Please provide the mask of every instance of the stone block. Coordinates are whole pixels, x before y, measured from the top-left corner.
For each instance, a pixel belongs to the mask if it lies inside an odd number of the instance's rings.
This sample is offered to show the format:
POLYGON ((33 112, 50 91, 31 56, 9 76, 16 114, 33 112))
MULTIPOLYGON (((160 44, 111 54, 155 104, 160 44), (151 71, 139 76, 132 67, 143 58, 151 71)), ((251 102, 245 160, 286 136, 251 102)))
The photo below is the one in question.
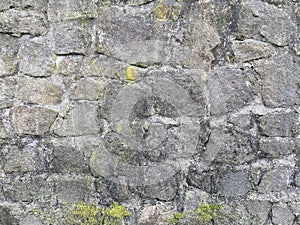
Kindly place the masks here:
POLYGON ((272 221, 274 225, 289 225, 294 223, 295 217, 291 209, 284 203, 276 203, 278 204, 274 204, 272 208, 272 221))
POLYGON ((5 33, 10 33, 15 35, 18 36, 22 34, 27 34, 38 35, 45 34, 47 30, 47 21, 44 14, 31 10, 23 10, 9 9, 9 10, 2 12, 0 12, 0 32, 5 33))
POLYGON ((271 108, 280 107, 288 107, 300 104, 300 99, 299 94, 298 85, 300 70, 300 66, 294 61, 292 56, 287 54, 275 56, 267 60, 260 60, 256 62, 254 66, 257 73, 259 73, 262 78, 262 96, 264 104, 268 107, 273 107, 271 108))
POLYGON ((74 54, 86 54, 90 46, 92 40, 91 37, 91 32, 89 28, 89 23, 84 24, 84 25, 79 22, 81 21, 73 21, 69 22, 56 24, 54 28, 53 29, 54 40, 55 52, 57 54, 63 55, 74 54))
POLYGON ((28 103, 50 104, 55 104, 59 103, 62 99, 63 90, 50 79, 42 78, 32 78, 25 76, 19 76, 18 83, 18 91, 17 89, 16 97, 23 102, 28 103))
POLYGON ((53 52, 48 41, 42 38, 32 39, 27 41, 21 46, 18 54, 20 59, 19 68, 20 72, 26 75, 36 77, 46 77, 51 75, 54 70, 55 66, 55 61, 54 57, 53 52))
POLYGON ((39 107, 17 106, 12 109, 11 115, 12 117, 12 121, 15 131, 20 135, 27 135, 25 134, 34 135, 43 135, 49 131, 51 126, 55 120, 57 116, 57 112, 54 111, 46 108, 39 107))
POLYGON ((16 72, 17 61, 16 56, 18 50, 18 46, 15 38, 5 34, 1 34, 0 37, 0 77, 8 75, 11 75, 16 72))
POLYGON ((78 100, 84 100, 97 101, 101 95, 104 90, 104 83, 101 79, 97 78, 86 78, 79 80, 74 88, 73 93, 73 97, 71 98, 78 100))
POLYGON ((36 10, 40 10, 42 12, 46 11, 47 1, 48 0, 7 0, 5 1, 1 1, 0 4, 0 11, 9 10, 7 9, 15 8, 26 9, 31 8, 36 10))
POLYGON ((258 117, 258 126, 259 130, 263 135, 271 137, 291 137, 297 134, 298 130, 297 126, 298 120, 298 116, 299 116, 297 112, 288 110, 284 110, 286 111, 281 111, 273 113, 271 113, 261 116, 258 117))
POLYGON ((48 19, 52 22, 71 20, 79 19, 83 19, 83 20, 95 18, 98 16, 97 6, 98 0, 86 0, 76 1, 68 0, 62 1, 50 0, 48 4, 48 19))
POLYGON ((281 157, 283 156, 291 153, 294 152, 295 148, 295 144, 293 140, 289 138, 279 138, 281 137, 267 138, 264 137, 259 140, 259 149, 268 157, 274 158, 281 157))
POLYGON ((251 224, 266 224, 267 220, 269 219, 269 215, 271 211, 272 204, 271 203, 267 201, 252 200, 250 201, 246 201, 245 204, 247 211, 249 214, 251 218, 251 224))
POLYGON ((15 90, 17 86, 17 82, 15 78, 13 77, 9 77, 5 78, 0 78, 0 108, 5 108, 10 105, 9 102, 10 102, 14 99, 15 95, 15 90))
POLYGON ((82 61, 83 57, 81 56, 57 56, 56 59, 56 68, 57 66, 56 72, 57 72, 66 76, 71 75, 76 75, 80 73, 80 69, 82 65, 82 61))
POLYGON ((75 102, 70 111, 62 121, 57 121, 56 125, 53 127, 54 133, 60 136, 75 136, 91 134, 96 134, 100 132, 100 125, 98 115, 98 107, 97 103, 91 102, 83 102, 75 102))
POLYGON ((248 104, 252 101, 254 97, 252 92, 248 85, 246 72, 241 71, 241 70, 228 67, 220 67, 212 71, 208 79, 209 102, 210 106, 210 112, 212 116, 220 115, 237 110, 244 106, 248 104))

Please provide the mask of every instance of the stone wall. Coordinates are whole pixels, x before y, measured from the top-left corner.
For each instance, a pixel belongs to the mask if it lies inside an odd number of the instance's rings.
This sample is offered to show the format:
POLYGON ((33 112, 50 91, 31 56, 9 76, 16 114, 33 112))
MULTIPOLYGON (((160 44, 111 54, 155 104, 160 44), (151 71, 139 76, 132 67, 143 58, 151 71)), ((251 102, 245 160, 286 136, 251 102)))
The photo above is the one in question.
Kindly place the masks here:
POLYGON ((166 217, 172 213, 196 209, 199 203, 216 203, 225 206, 230 213, 240 219, 234 224, 277 225, 300 224, 300 151, 299 132, 300 38, 299 34, 300 4, 297 0, 66 0, 1 0, 0 5, 0 216, 0 225, 24 225, 63 224, 62 219, 65 211, 80 201, 101 206, 108 206, 115 200, 128 208, 132 214, 125 224, 137 224, 143 209, 155 206, 166 217))

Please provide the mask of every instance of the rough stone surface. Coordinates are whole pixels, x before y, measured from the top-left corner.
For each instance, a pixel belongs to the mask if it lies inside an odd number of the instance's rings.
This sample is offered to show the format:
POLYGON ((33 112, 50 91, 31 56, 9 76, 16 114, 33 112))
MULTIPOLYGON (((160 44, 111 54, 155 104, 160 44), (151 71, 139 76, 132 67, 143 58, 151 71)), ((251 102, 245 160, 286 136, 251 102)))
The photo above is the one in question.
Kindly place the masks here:
POLYGON ((121 222, 125 225, 164 224, 176 213, 184 213, 185 217, 178 225, 196 225, 200 223, 221 225, 267 225, 300 225, 300 166, 299 161, 300 147, 299 92, 300 76, 300 38, 299 34, 300 4, 298 0, 175 0, 0 0, 0 225, 70 225, 65 216, 80 201, 102 208, 108 207, 115 201, 130 211, 132 215, 121 222), (212 221, 200 221, 195 211, 199 207, 199 203, 220 205, 222 216, 212 221))

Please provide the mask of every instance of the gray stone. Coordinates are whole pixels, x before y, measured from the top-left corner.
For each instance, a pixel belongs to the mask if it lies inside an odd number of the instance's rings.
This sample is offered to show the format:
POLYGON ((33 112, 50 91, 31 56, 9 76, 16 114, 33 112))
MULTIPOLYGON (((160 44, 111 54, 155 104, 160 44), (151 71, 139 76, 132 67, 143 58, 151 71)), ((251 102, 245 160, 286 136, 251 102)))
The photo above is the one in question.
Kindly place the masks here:
POLYGON ((80 73, 80 68, 82 64, 82 56, 57 56, 56 59, 56 68, 57 66, 56 72, 67 76, 70 75, 75 75, 80 73))
POLYGON ((55 183, 58 203, 61 204, 71 204, 82 201, 87 201, 91 199, 92 197, 92 193, 95 191, 93 187, 93 183, 94 181, 92 177, 86 176, 88 177, 78 176, 69 176, 65 176, 55 177, 51 177, 48 179, 50 183, 53 182, 55 183))
POLYGON ((54 133, 60 136, 75 136, 91 134, 96 134, 100 132, 100 126, 98 116, 98 111, 97 113, 98 108, 97 104, 93 102, 75 102, 65 119, 56 121, 54 128, 53 126, 54 133))
POLYGON ((270 113, 259 117, 258 120, 258 126, 259 130, 263 135, 271 137, 290 137, 296 135, 297 133, 298 113, 294 112, 296 111, 284 110, 286 111, 281 111, 273 113, 270 113))
POLYGON ((246 172, 240 171, 236 172, 233 172, 225 174, 221 181, 221 192, 225 197, 226 198, 234 198, 246 195, 249 191, 250 191, 251 187, 249 176, 246 172))
POLYGON ((186 191, 184 199, 184 210, 185 212, 192 211, 192 212, 196 211, 199 206, 200 203, 204 202, 208 202, 210 200, 210 196, 207 192, 200 190, 196 189, 192 189, 187 191, 186 191))
POLYGON ((82 19, 84 20, 88 19, 95 18, 98 16, 97 7, 98 0, 93 0, 73 1, 69 0, 63 1, 50 0, 48 4, 48 19, 52 22, 54 22, 68 20, 82 19))
POLYGON ((0 32, 6 33, 10 33, 17 36, 24 34, 40 35, 46 33, 47 20, 46 19, 44 14, 31 10, 21 10, 12 9, 2 12, 0 12, 0 32))
POLYGON ((259 140, 259 149, 269 157, 274 158, 283 156, 291 153, 294 152, 295 148, 295 144, 293 140, 289 138, 282 138, 278 137, 272 138, 266 138, 264 137, 259 140))
POLYGON ((269 171, 264 174, 258 187, 258 191, 261 193, 276 192, 287 190, 290 184, 292 173, 291 169, 284 167, 278 167, 280 168, 276 168, 269 171))
POLYGON ((286 205, 288 204, 281 203, 277 203, 279 204, 274 204, 272 208, 272 221, 274 225, 289 225, 293 224, 295 217, 293 214, 292 210, 286 205))
POLYGON ((275 56, 268 60, 260 60, 255 63, 255 70, 261 75, 263 84, 262 85, 262 97, 265 105, 272 108, 279 107, 287 107, 300 104, 300 101, 298 87, 299 82, 300 66, 293 61, 293 57, 289 55, 285 54, 275 56))
POLYGON ((11 182, 5 183, 3 185, 4 195, 9 199, 13 201, 22 201, 29 202, 40 199, 40 198, 44 196, 48 193, 51 193, 51 189, 48 188, 52 188, 45 183, 45 176, 43 175, 37 175, 33 176, 29 175, 24 175, 26 176, 17 176, 10 181, 11 182))
POLYGON ((0 119, 0 139, 3 139, 8 137, 9 135, 3 123, 3 120, 0 119))
POLYGON ((21 149, 16 146, 11 146, 8 148, 8 152, 4 157, 5 161, 3 169, 4 169, 5 173, 10 174, 8 173, 25 172, 45 172, 47 166, 46 159, 44 155, 44 149, 39 146, 35 146, 33 147, 29 145, 21 149))
POLYGON ((12 122, 16 132, 20 135, 27 135, 25 134, 34 135, 43 135, 49 131, 51 126, 56 118, 58 114, 54 111, 49 109, 39 107, 17 106, 12 109, 12 122))
POLYGON ((208 79, 208 85, 209 97, 210 111, 211 115, 220 115, 237 110, 242 107, 250 103, 253 98, 253 94, 247 82, 247 74, 241 70, 228 67, 220 67, 211 72, 208 79))
POLYGON ((46 9, 47 4, 47 0, 8 0, 0 2, 0 11, 2 11, 7 10, 11 8, 19 8, 23 9, 32 8, 38 10, 45 11, 46 9))
POLYGON ((14 99, 15 95, 15 91, 17 86, 17 82, 15 78, 13 77, 8 77, 6 78, 0 78, 0 108, 6 108, 5 106, 10 102, 14 99))
POLYGON ((5 34, 1 34, 0 37, 0 77, 8 75, 11 75, 16 72, 17 61, 16 58, 16 54, 18 50, 18 46, 15 38, 5 34))
POLYGON ((298 172, 295 177, 295 185, 299 187, 300 187, 300 173, 298 172))
POLYGON ((5 206, 0 206, 0 224, 3 225, 19 225, 19 222, 11 213, 12 210, 9 208, 5 206))
POLYGON ((232 48, 235 56, 235 60, 234 61, 242 63, 243 62, 248 62, 254 60, 263 58, 267 58, 274 54, 275 51, 271 44, 266 43, 264 42, 258 41, 251 39, 247 39, 243 41, 233 41, 232 44, 232 48))
POLYGON ((267 221, 269 217, 269 215, 271 211, 271 207, 272 207, 271 203, 266 201, 253 200, 251 201, 247 201, 245 205, 246 205, 247 210, 249 213, 250 218, 252 223, 250 224, 266 224, 267 221))
POLYGON ((43 225, 43 223, 36 217, 32 215, 28 215, 28 216, 24 218, 24 219, 20 221, 20 225, 43 225))
POLYGON ((91 39, 91 32, 89 29, 89 23, 85 23, 83 26, 80 22, 81 21, 70 21, 72 22, 61 23, 57 24, 53 29, 55 52, 57 54, 65 55, 70 54, 86 54, 90 46, 92 40, 91 39))
POLYGON ((162 209, 159 205, 154 205, 156 206, 149 206, 144 208, 143 211, 142 211, 137 224, 140 225, 167 225, 167 224, 164 219, 162 209))
POLYGON ((54 173, 86 173, 88 170, 88 166, 84 158, 83 149, 79 147, 76 141, 69 138, 59 139, 56 138, 51 141, 53 152, 49 167, 54 173))
POLYGON ((62 99, 62 96, 63 92, 61 88, 55 84, 54 84, 53 80, 44 78, 32 78, 24 76, 19 76, 18 85, 18 89, 16 95, 17 98, 22 101, 26 103, 30 103, 51 104, 55 104, 59 103, 62 99))
POLYGON ((51 75, 54 70, 55 66, 55 56, 52 51, 51 47, 47 40, 41 38, 37 38, 31 40, 25 41, 25 43, 21 46, 18 54, 20 59, 19 68, 20 72, 27 75, 35 77, 46 77, 51 75))
POLYGON ((264 3, 258 0, 243 0, 241 6, 239 14, 239 19, 237 37, 239 39, 245 39, 252 38, 260 40, 261 39, 261 35, 266 38, 269 42, 279 46, 286 46, 292 41, 296 34, 295 32, 297 29, 295 23, 290 19, 291 15, 288 11, 279 9, 274 6, 264 3))
POLYGON ((80 80, 79 80, 74 88, 73 93, 73 99, 82 100, 84 100, 97 101, 104 90, 104 81, 98 78, 85 78, 80 80))

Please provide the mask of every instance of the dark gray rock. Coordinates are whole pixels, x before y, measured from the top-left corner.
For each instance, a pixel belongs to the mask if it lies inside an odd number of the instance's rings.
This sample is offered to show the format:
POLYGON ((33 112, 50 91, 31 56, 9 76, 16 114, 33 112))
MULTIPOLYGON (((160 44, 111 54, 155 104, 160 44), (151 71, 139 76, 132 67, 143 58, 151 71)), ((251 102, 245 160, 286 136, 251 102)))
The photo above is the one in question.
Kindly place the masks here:
POLYGON ((265 105, 272 108, 279 107, 287 107, 300 104, 300 101, 298 87, 299 82, 300 66, 294 62, 292 55, 284 54, 275 56, 268 60, 260 60, 255 63, 255 70, 259 73, 262 78, 262 97, 265 105))
POLYGON ((296 135, 298 130, 297 127, 298 120, 298 116, 299 116, 297 112, 289 110, 286 110, 277 112, 273 113, 270 113, 259 117, 258 120, 258 126, 261 133, 262 134, 266 136, 273 137, 290 137, 296 135))
POLYGON ((211 72, 208 78, 208 83, 209 99, 210 109, 211 115, 220 115, 237 110, 242 107, 250 103, 253 99, 253 94, 251 90, 247 81, 247 73, 244 72, 238 69, 227 67, 221 67, 211 72))

